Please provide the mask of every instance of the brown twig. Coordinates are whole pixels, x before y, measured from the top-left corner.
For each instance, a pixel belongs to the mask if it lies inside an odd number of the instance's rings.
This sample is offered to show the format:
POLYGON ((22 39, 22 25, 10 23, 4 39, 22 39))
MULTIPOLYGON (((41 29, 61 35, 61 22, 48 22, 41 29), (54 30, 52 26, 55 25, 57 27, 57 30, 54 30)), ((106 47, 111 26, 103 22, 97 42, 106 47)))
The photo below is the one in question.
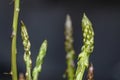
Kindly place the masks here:
POLYGON ((25 80, 25 78, 23 73, 20 73, 19 76, 19 80, 25 80))
POLYGON ((93 64, 91 63, 88 70, 87 80, 95 80, 93 79, 94 75, 94 71, 93 64))

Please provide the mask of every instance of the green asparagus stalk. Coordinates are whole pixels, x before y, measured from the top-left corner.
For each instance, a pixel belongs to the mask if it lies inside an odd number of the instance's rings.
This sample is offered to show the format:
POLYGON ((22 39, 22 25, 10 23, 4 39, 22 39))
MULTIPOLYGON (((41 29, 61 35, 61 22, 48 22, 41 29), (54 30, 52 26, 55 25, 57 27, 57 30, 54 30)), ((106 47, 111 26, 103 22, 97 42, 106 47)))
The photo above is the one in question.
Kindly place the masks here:
POLYGON ((30 49, 31 45, 29 39, 29 35, 28 35, 26 27, 22 21, 21 22, 22 26, 21 27, 21 34, 23 42, 24 50, 25 50, 24 55, 24 59, 26 66, 26 80, 32 80, 31 76, 31 72, 32 62, 30 55, 31 55, 30 49))
POLYGON ((41 72, 43 61, 44 58, 46 54, 47 48, 47 40, 44 40, 44 41, 41 46, 39 52, 39 53, 36 60, 36 64, 33 70, 32 74, 33 80, 38 80, 39 71, 40 72, 41 72))
POLYGON ((89 61, 89 57, 92 52, 93 52, 94 44, 94 30, 93 32, 92 24, 85 14, 83 15, 82 24, 83 38, 83 45, 81 49, 81 52, 78 57, 77 68, 75 76, 75 80, 82 80, 85 69, 88 67, 89 61))
POLYGON ((72 26, 72 22, 69 15, 66 16, 65 30, 65 49, 67 53, 66 56, 67 67, 66 74, 68 80, 73 80, 74 78, 75 67, 74 64, 74 58, 75 52, 73 46, 73 33, 72 26))
POLYGON ((20 8, 19 9, 20 0, 14 0, 14 10, 13 21, 12 28, 13 32, 12 30, 12 36, 11 34, 12 39, 11 52, 11 68, 12 76, 12 80, 17 80, 17 70, 16 57, 17 51, 16 47, 16 43, 17 39, 16 41, 17 37, 17 29, 18 23, 18 19, 20 8))

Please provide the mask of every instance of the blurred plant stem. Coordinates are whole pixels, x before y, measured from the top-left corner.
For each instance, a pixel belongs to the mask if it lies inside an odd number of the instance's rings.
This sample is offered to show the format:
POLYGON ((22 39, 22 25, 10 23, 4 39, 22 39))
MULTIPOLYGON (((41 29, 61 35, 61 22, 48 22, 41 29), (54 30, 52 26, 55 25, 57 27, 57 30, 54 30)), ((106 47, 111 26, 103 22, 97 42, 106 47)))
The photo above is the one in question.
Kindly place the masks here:
POLYGON ((11 34, 12 39, 11 52, 11 66, 12 76, 12 80, 17 80, 17 70, 16 57, 17 51, 16 47, 16 43, 17 39, 16 41, 17 37, 17 33, 18 21, 19 12, 20 8, 19 7, 20 1, 18 0, 14 0, 14 13, 13 18, 12 31, 12 36, 11 34))
POLYGON ((65 29, 65 49, 67 54, 66 55, 66 59, 67 67, 66 74, 64 75, 66 75, 68 80, 74 80, 74 75, 75 69, 74 58, 75 52, 73 46, 73 36, 72 23, 71 19, 69 15, 66 16, 65 29))
POLYGON ((94 70, 92 62, 89 66, 87 77, 87 80, 95 80, 93 79, 94 75, 94 70))
POLYGON ((81 52, 78 57, 77 68, 75 76, 75 80, 82 80, 83 76, 84 73, 86 68, 88 67, 89 61, 89 57, 92 52, 93 52, 94 46, 94 32, 92 26, 92 24, 85 14, 84 13, 82 20, 82 25, 83 39, 83 45, 81 49, 81 52))
POLYGON ((47 45, 47 40, 44 40, 39 50, 39 52, 36 59, 36 63, 34 68, 33 69, 32 74, 33 80, 38 80, 38 76, 42 69, 42 66, 45 55, 46 55, 47 47, 48 43, 47 45))
POLYGON ((19 74, 19 79, 17 80, 25 80, 24 74, 22 73, 19 74))
POLYGON ((21 23, 22 24, 21 27, 21 34, 23 42, 24 50, 25 51, 24 54, 24 59, 26 66, 26 80, 32 80, 31 75, 32 61, 30 56, 31 54, 30 48, 31 46, 29 39, 29 37, 26 27, 23 22, 22 20, 21 23))
MULTIPOLYGON (((28 35, 26 27, 22 21, 20 22, 22 23, 21 30, 21 34, 23 42, 24 50, 25 50, 24 55, 24 59, 26 66, 26 80, 32 80, 31 74, 32 62, 30 55, 31 55, 30 49, 31 45, 29 39, 29 35, 28 35)), ((47 40, 44 40, 44 41, 41 46, 39 52, 39 53, 36 60, 36 64, 34 68, 32 73, 33 79, 34 80, 38 80, 39 71, 40 72, 41 72, 43 61, 44 58, 46 54, 47 48, 47 40)))

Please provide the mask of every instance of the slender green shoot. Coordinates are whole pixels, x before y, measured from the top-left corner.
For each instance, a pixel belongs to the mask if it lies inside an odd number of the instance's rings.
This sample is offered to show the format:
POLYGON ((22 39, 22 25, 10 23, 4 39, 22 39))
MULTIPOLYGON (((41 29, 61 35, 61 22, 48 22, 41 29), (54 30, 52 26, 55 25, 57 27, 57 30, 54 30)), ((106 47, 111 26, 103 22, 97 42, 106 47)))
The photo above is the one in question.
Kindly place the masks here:
POLYGON ((75 80, 82 80, 83 76, 84 73, 86 68, 88 67, 89 61, 89 57, 92 52, 93 52, 94 44, 94 32, 92 26, 92 24, 85 14, 83 15, 82 24, 83 38, 83 45, 81 49, 81 52, 78 57, 77 68, 75 76, 75 80))
POLYGON ((31 72, 32 62, 30 55, 31 55, 30 49, 31 45, 29 39, 29 35, 28 35, 26 27, 22 21, 21 22, 22 26, 21 24, 21 34, 23 42, 24 50, 25 50, 24 55, 24 59, 26 66, 26 80, 32 80, 31 76, 31 72))
POLYGON ((41 46, 39 52, 39 53, 36 60, 36 64, 33 70, 32 74, 33 80, 38 80, 38 76, 41 71, 44 57, 45 57, 47 49, 47 40, 44 40, 44 41, 41 46))
POLYGON ((11 34, 12 39, 11 52, 11 68, 12 76, 12 80, 17 80, 17 68, 16 57, 17 51, 16 47, 16 43, 17 39, 16 41, 17 37, 17 29, 18 23, 18 19, 20 8, 19 9, 20 0, 14 0, 14 10, 13 21, 12 28, 13 32, 12 30, 12 36, 11 34))
POLYGON ((72 23, 71 19, 69 15, 66 16, 65 30, 65 49, 67 53, 66 56, 66 60, 67 66, 66 75, 68 80, 74 80, 74 74, 75 70, 74 59, 75 52, 73 46, 73 36, 72 23))

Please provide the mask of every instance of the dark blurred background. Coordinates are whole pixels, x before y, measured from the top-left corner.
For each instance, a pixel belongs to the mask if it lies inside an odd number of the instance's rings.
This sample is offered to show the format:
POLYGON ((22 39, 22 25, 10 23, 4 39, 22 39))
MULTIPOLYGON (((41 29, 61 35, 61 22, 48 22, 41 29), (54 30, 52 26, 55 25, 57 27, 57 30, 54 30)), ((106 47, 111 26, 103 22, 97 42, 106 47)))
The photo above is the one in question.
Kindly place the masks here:
MULTIPOLYGON (((33 67, 35 64, 35 60, 39 50, 39 48, 44 39, 48 39, 48 49, 47 54, 44 60, 44 65, 43 63, 42 71, 39 76, 39 80, 65 80, 61 77, 64 73, 66 68, 66 64, 65 57, 66 53, 64 49, 64 26, 66 15, 66 14, 70 14, 73 23, 74 37, 74 46, 76 54, 76 55, 81 52, 80 51, 82 44, 82 43, 81 21, 83 13, 85 12, 93 24, 93 26, 95 33, 95 46, 94 51, 90 58, 90 62, 92 62, 94 66, 94 80, 120 80, 120 3, 115 0, 107 0, 109 1, 101 0, 21 0, 21 5, 20 3, 21 8, 19 20, 18 34, 17 51, 17 57, 18 73, 25 73, 25 65, 23 59, 23 54, 24 54, 21 37, 20 34, 20 20, 23 20, 27 27, 30 38, 31 44, 31 49, 32 55, 31 55, 33 62, 33 67)), ((0 0, 0 80, 11 80, 11 76, 3 74, 5 72, 9 72, 10 70, 11 63, 10 59, 11 55, 11 38, 10 38, 12 30, 13 5, 13 2, 11 5, 11 0, 0 0)))

